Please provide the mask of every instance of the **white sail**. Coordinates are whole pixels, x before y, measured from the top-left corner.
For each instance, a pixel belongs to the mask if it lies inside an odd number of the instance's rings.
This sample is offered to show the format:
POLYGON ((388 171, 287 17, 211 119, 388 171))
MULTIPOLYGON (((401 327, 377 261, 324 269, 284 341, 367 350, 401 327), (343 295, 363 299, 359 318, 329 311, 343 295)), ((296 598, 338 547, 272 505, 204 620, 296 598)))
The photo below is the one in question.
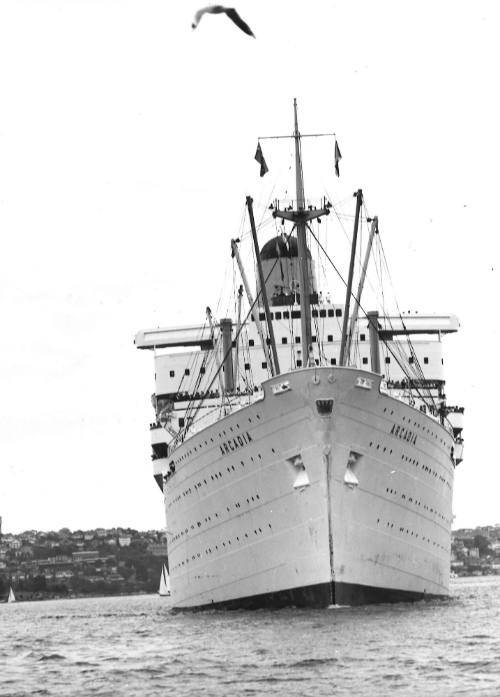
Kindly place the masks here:
POLYGON ((170 596, 170 581, 167 566, 168 565, 164 564, 162 570, 160 578, 160 583, 158 592, 160 596, 170 596))
POLYGON ((16 600, 14 592, 12 588, 13 587, 10 587, 9 594, 7 601, 8 602, 16 602, 16 600))

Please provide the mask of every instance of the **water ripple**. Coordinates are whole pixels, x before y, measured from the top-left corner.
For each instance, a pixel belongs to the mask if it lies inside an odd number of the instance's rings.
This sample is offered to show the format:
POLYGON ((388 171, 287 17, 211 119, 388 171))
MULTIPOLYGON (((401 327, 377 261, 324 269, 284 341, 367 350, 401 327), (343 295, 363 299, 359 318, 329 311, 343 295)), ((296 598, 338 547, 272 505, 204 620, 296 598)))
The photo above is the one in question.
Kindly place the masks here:
POLYGON ((49 695, 53 697, 165 697, 233 697, 274 695, 324 697, 336 696, 383 697, 389 692, 396 697, 423 696, 456 697, 461 696, 496 697, 500 692, 499 652, 500 578, 459 580, 451 601, 334 609, 330 611, 285 609, 277 611, 239 612, 174 613, 165 601, 155 596, 63 600, 0 606, 0 624, 3 638, 0 653, 0 696, 49 695))
POLYGON ((40 662, 44 661, 61 660, 65 660, 65 656, 64 656, 60 654, 54 653, 52 654, 45 654, 39 657, 38 660, 40 662))

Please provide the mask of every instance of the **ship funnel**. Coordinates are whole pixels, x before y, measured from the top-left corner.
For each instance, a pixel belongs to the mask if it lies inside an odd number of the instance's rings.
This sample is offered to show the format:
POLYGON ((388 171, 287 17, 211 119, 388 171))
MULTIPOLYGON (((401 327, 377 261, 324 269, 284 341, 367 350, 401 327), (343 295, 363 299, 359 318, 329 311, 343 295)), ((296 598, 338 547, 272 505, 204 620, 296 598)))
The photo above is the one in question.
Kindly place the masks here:
MULTIPOLYGON (((290 305, 300 301, 300 290, 299 277, 300 279, 297 238, 293 237, 277 236, 270 240, 261 248, 260 253, 267 294, 270 304, 274 306, 290 305)), ((315 274, 315 265, 309 250, 307 250, 307 257, 309 269, 309 288, 310 302, 314 304, 318 303, 317 284, 315 274)), ((257 291, 259 299, 263 298, 259 293, 261 287, 257 286, 257 291)))

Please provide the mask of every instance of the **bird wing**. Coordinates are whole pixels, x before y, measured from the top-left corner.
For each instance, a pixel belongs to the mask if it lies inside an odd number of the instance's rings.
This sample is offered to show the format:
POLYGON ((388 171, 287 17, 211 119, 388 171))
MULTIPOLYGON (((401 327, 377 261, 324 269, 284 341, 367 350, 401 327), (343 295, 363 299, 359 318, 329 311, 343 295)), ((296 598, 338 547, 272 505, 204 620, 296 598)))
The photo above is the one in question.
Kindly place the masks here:
POLYGON ((255 36, 250 28, 241 18, 237 12, 234 8, 226 8, 225 11, 226 15, 245 33, 255 38, 255 36))
POLYGON ((225 8, 219 5, 210 5, 205 7, 198 10, 195 14, 192 25, 194 29, 199 23, 201 19, 205 13, 211 13, 213 14, 223 12, 225 8))
POLYGON ((203 15, 207 10, 207 8, 203 8, 198 10, 195 14, 193 21, 193 26, 197 26, 201 19, 203 15))

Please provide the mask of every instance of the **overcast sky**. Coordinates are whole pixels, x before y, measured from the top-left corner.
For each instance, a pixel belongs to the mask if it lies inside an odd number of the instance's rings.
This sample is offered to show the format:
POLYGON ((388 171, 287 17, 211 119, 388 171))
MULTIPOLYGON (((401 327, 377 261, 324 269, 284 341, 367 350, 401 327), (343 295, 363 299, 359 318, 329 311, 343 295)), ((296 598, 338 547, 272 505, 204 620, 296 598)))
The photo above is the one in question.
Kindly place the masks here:
MULTIPOLYGON (((499 76, 499 9, 497 0, 424 0, 242 1, 235 5, 258 38, 246 37, 225 17, 206 16, 194 33, 189 26, 199 3, 162 0, 0 0, 0 284, 1 331, 0 356, 0 509, 4 531, 125 525, 142 529, 164 527, 162 497, 152 477, 149 438, 154 371, 151 353, 135 350, 132 337, 141 328, 203 322, 206 304, 217 305, 222 277, 230 265, 229 240, 239 232, 246 194, 253 195, 259 220, 270 197, 284 194, 281 176, 289 171, 289 147, 271 143, 263 148, 271 171, 262 181, 253 157, 258 135, 292 132, 292 97, 297 97, 302 132, 336 131, 343 156, 339 180, 332 175, 330 143, 303 145, 306 195, 319 198, 327 191, 334 200, 345 200, 362 187, 369 212, 379 216, 382 238, 401 309, 455 313, 461 320, 461 332, 445 341, 445 364, 449 402, 466 406, 465 461, 457 468, 454 503, 455 527, 500 522, 500 469, 497 450, 498 266, 499 76)), ((331 238, 328 250, 335 255, 336 238, 331 238)))

